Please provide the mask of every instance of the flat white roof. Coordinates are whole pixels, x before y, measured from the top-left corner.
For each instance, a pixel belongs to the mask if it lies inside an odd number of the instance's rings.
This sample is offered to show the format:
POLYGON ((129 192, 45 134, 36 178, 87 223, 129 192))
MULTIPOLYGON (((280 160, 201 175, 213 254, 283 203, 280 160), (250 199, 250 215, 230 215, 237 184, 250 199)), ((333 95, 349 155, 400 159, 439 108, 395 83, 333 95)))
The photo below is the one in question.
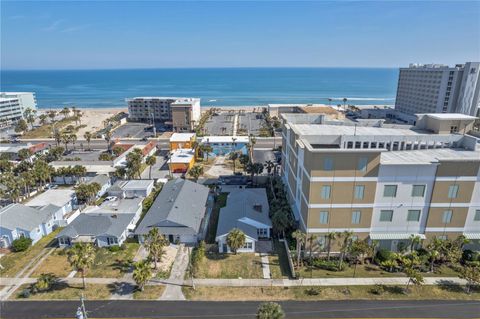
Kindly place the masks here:
POLYGON ((170 138, 170 142, 189 142, 194 136, 195 138, 195 133, 173 133, 171 137, 170 138))
POLYGON ((447 119, 454 120, 473 120, 477 119, 477 117, 463 114, 459 113, 429 113, 427 114, 418 114, 421 115, 425 115, 432 118, 436 119, 440 119, 449 120, 447 119))
POLYGON ((323 125, 313 124, 290 124, 299 134, 304 136, 313 135, 338 136, 342 135, 351 136, 373 136, 371 135, 380 136, 384 135, 395 136, 432 134, 425 131, 418 131, 406 129, 381 127, 369 127, 363 126, 333 125, 321 124, 323 125))
POLYGON ((75 194, 75 192, 71 189, 50 189, 45 192, 38 195, 26 203, 25 204, 26 206, 37 207, 41 206, 45 206, 49 204, 52 204, 56 206, 62 207, 66 204, 71 201, 75 194))
POLYGON ((381 164, 401 165, 416 164, 430 164, 433 162, 437 162, 441 160, 449 160, 464 161, 473 160, 480 161, 480 151, 470 151, 462 149, 455 149, 446 148, 442 149, 415 150, 407 151, 397 151, 381 152, 381 164))
POLYGON ((247 136, 204 136, 202 139, 202 143, 233 143, 233 138, 235 138, 235 143, 248 143, 249 141, 249 137, 247 136))
POLYGON ((168 160, 168 163, 190 163, 192 160, 194 156, 194 151, 190 150, 183 149, 179 149, 175 151, 171 154, 171 159, 168 160))

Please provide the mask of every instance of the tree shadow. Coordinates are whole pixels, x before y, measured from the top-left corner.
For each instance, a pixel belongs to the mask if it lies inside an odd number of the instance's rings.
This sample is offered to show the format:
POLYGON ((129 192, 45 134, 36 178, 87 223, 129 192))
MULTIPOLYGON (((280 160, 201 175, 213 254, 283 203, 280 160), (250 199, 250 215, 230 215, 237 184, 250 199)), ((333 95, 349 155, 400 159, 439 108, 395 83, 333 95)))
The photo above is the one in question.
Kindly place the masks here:
POLYGON ((399 286, 395 285, 397 286, 383 286, 384 291, 391 294, 405 294, 405 290, 404 287, 399 286))
POLYGON ((133 265, 133 261, 131 260, 126 260, 118 259, 109 265, 115 270, 119 270, 122 273, 126 273, 130 271, 131 270, 133 265))
POLYGON ((110 293, 112 294, 116 294, 121 296, 128 295, 136 291, 137 287, 136 285, 126 282, 113 282, 115 283, 108 284, 107 287, 110 293))
POLYGON ((224 260, 230 257, 229 254, 218 253, 208 252, 205 255, 207 259, 212 260, 224 260))
POLYGON ((440 280, 438 283, 438 287, 443 290, 450 292, 465 292, 465 286, 463 286, 458 283, 448 280, 440 280))

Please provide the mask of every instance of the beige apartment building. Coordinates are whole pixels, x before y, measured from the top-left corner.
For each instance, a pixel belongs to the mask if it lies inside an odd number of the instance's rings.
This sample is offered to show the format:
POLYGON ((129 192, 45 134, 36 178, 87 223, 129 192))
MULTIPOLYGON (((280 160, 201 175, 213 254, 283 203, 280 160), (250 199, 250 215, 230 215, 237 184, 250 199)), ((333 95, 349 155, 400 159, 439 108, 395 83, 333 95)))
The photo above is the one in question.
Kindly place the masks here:
POLYGON ((475 117, 461 114, 420 114, 414 127, 402 125, 391 126, 383 124, 369 126, 351 122, 330 121, 320 114, 283 114, 283 147, 282 174, 289 200, 301 229, 318 235, 319 245, 324 245, 329 232, 353 231, 356 238, 368 238, 379 241, 380 247, 395 250, 401 243, 406 244, 412 234, 427 240, 434 237, 453 238, 462 234, 471 239, 473 245, 479 245, 480 236, 480 140, 466 133, 472 128, 475 117))
POLYGON ((188 132, 193 130, 195 125, 199 120, 201 115, 200 102, 199 98, 160 97, 159 97, 134 97, 136 98, 127 99, 128 107, 129 119, 133 121, 153 123, 156 122, 163 122, 172 126, 174 132, 188 132))

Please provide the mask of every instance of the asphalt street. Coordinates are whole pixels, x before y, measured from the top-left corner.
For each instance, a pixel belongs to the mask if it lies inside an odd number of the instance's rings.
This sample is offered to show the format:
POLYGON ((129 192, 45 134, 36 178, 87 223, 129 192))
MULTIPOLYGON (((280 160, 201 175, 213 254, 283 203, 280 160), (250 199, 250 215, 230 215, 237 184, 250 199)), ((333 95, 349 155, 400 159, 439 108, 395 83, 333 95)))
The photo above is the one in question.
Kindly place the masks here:
MULTIPOLYGON (((423 301, 371 301, 354 300, 350 301, 290 301, 280 302, 288 318, 478 318, 480 314, 480 301, 427 300, 423 301)), ((212 302, 190 301, 123 301, 86 301, 85 305, 88 312, 89 318, 254 318, 259 302, 212 302)), ((74 318, 77 307, 81 305, 79 301, 9 301, 0 303, 0 318, 11 318, 74 318)))

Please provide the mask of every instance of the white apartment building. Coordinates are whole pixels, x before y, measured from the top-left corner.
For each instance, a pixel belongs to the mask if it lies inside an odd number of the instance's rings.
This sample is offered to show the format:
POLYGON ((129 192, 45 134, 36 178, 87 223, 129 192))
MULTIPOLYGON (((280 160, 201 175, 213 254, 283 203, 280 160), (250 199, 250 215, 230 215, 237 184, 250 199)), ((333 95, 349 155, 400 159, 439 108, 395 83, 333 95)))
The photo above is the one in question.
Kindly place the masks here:
POLYGON ((196 123, 199 121, 201 115, 200 102, 200 98, 165 97, 136 97, 134 98, 126 99, 128 106, 129 119, 133 121, 147 122, 151 123, 156 122, 164 122, 172 125, 174 131, 178 132, 187 131, 191 131, 196 123))
POLYGON ((317 114, 283 114, 282 178, 286 186, 287 196, 301 228, 308 233, 319 235, 319 245, 325 246, 326 235, 331 232, 353 231, 356 238, 368 238, 379 241, 380 247, 395 250, 402 244, 406 244, 412 235, 428 240, 435 237, 452 238, 463 235, 472 240, 473 245, 480 245, 480 140, 468 134, 476 117, 460 114, 422 114, 417 116, 416 126, 397 125, 369 126, 355 125, 341 121, 329 121, 317 114))
POLYGON ((34 93, 30 92, 0 92, 0 122, 7 124, 9 124, 23 118, 24 111, 29 108, 33 110, 37 110, 36 101, 34 93))
POLYGON ((396 111, 407 114, 412 115, 420 113, 459 113, 468 115, 477 116, 479 111, 480 95, 480 62, 468 62, 464 64, 458 64, 454 67, 438 64, 412 64, 407 68, 400 68, 395 107, 396 111))

